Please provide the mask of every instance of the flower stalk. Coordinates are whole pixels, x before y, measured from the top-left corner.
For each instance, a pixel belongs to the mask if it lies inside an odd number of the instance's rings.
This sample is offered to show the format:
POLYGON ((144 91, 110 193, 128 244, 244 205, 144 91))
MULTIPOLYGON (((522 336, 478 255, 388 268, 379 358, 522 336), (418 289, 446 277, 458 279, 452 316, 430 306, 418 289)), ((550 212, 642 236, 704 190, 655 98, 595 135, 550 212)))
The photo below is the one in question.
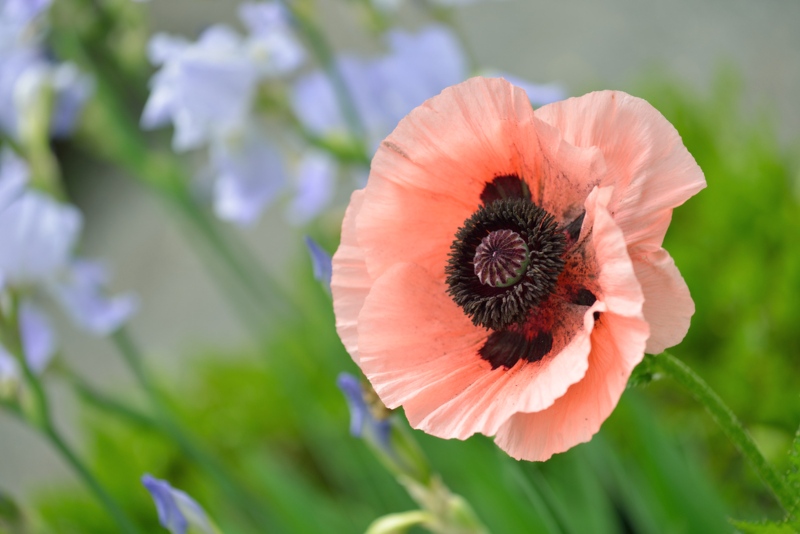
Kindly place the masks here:
POLYGON ((361 384, 353 375, 341 374, 337 382, 345 396, 351 411, 351 434, 362 438, 380 461, 395 477, 421 509, 397 514, 390 514, 376 519, 367 530, 367 534, 385 534, 405 532, 410 527, 416 525, 422 526, 437 534, 485 534, 489 531, 484 527, 468 502, 462 497, 451 492, 438 475, 433 472, 429 462, 408 428, 400 424, 395 415, 385 407, 372 389, 366 384, 361 384))
POLYGON ((702 378, 683 362, 668 352, 664 352, 653 358, 656 367, 688 390, 697 401, 702 404, 728 437, 751 464, 763 481, 770 489, 778 502, 787 513, 793 510, 800 496, 795 494, 791 488, 761 453, 753 440, 740 421, 733 412, 702 378))
MULTIPOLYGON (((199 464, 214 480, 223 491, 232 497, 234 502, 239 503, 242 510, 252 523, 265 531, 269 531, 274 528, 271 518, 265 512, 262 505, 244 488, 229 476, 225 468, 187 433, 174 417, 168 407, 163 395, 145 367, 141 352, 133 339, 123 327, 112 335, 113 342, 149 399, 155 414, 154 424, 174 441, 185 454, 199 464)), ((94 400, 97 395, 92 395, 89 399, 94 400)), ((116 410, 119 406, 112 405, 116 410)))
POLYGON ((39 377, 33 372, 24 355, 19 334, 16 312, 16 302, 13 302, 6 326, 3 330, 3 340, 8 350, 18 358, 26 383, 30 388, 30 396, 25 398, 20 410, 14 410, 28 424, 42 434, 59 453, 94 495, 98 501, 114 520, 120 532, 127 534, 138 534, 140 531, 99 481, 65 440, 55 425, 51 413, 47 393, 39 377))

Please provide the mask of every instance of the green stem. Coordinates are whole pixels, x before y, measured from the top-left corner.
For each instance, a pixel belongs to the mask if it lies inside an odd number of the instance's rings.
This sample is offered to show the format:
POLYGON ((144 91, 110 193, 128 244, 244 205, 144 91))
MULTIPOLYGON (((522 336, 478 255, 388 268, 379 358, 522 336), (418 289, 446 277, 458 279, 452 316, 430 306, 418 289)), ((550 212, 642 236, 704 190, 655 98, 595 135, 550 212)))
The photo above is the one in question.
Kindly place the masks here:
MULTIPOLYGON (((34 405, 32 413, 26 417, 27 422, 40 431, 50 442, 73 469, 92 492, 116 523, 120 532, 127 534, 138 534, 139 530, 62 437, 58 431, 52 419, 48 397, 46 392, 39 378, 31 369, 23 355, 19 359, 27 382, 32 389, 34 405)), ((18 354, 23 354, 19 337, 17 334, 14 340, 14 351, 18 354)), ((14 330, 18 333, 18 327, 14 330)))
POLYGON ((53 425, 48 425, 41 429, 43 433, 78 474, 84 482, 92 491, 116 522, 121 532, 135 534, 139 531, 104 488, 74 452, 57 431, 53 425))
POLYGON ((684 363, 669 353, 665 352, 654 357, 657 367, 687 389, 706 409, 728 437, 748 460, 766 485, 770 488, 780 505, 788 512, 792 510, 798 499, 791 489, 759 451, 755 443, 733 412, 709 386, 706 382, 684 363))
POLYGON ((148 395, 155 410, 158 426, 173 439, 178 446, 210 475, 221 490, 231 496, 235 502, 240 503, 242 510, 254 524, 264 531, 272 531, 274 527, 273 521, 263 510, 263 505, 228 475, 226 469, 210 454, 201 447, 196 442, 182 427, 169 410, 166 400, 145 368, 140 350, 128 333, 123 328, 112 334, 112 340, 142 387, 148 395))
POLYGON ((147 415, 115 399, 110 398, 83 381, 79 376, 71 375, 69 379, 79 397, 89 404, 120 419, 126 420, 139 427, 147 429, 158 429, 158 423, 147 415))
POLYGON ((281 0, 281 2, 293 18, 299 31, 304 37, 316 58, 326 73, 333 86, 335 94, 349 130, 354 137, 363 143, 366 135, 366 131, 359 117, 356 104, 348 89, 343 76, 336 62, 330 46, 321 30, 315 25, 307 9, 290 0, 281 0))

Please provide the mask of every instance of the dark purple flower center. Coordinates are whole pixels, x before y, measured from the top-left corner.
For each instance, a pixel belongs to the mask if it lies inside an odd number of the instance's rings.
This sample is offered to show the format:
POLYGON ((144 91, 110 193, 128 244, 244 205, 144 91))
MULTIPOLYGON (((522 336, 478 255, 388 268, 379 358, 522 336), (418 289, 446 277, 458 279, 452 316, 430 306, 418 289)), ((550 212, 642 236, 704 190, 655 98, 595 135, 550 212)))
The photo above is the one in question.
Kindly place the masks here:
POLYGON ((502 195, 507 197, 492 200, 478 209, 456 233, 446 270, 449 294, 475 324, 496 330, 523 323, 531 311, 552 292, 563 269, 566 237, 552 216, 528 199, 502 195))
POLYGON ((494 287, 508 287, 518 282, 525 273, 530 260, 529 253, 526 243, 517 233, 510 230, 505 229, 491 232, 485 237, 477 247, 474 259, 474 272, 482 284, 494 287))

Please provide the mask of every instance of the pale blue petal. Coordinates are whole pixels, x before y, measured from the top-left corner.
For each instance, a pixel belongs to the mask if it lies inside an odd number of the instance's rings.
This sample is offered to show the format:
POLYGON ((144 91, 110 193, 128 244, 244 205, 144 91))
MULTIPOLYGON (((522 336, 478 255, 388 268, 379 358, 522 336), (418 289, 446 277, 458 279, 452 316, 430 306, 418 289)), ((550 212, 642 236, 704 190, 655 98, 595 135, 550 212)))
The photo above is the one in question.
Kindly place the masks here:
POLYGON ((43 60, 39 51, 33 48, 16 48, 0 56, 0 103, 0 129, 9 136, 18 138, 18 129, 19 115, 16 103, 17 84, 24 73, 32 69, 41 68, 43 60))
POLYGON ((0 211, 0 271, 5 275, 7 284, 36 283, 52 279, 67 266, 70 254, 74 247, 82 226, 82 218, 80 212, 72 206, 60 203, 41 193, 34 191, 27 191, 0 211))
POLYGON ((338 104, 335 91, 327 75, 320 69, 299 78, 293 86, 291 97, 291 103, 294 113, 306 129, 312 134, 323 136, 335 133, 344 134, 347 130, 347 126, 338 104))
POLYGON ((287 210, 287 217, 290 222, 297 224, 303 224, 313 219, 329 205, 335 195, 336 177, 338 166, 337 161, 325 153, 318 151, 308 151, 302 157, 297 172, 297 191, 287 210))
POLYGON ((243 137, 223 142, 218 142, 211 146, 211 158, 216 177, 214 188, 214 208, 217 216, 224 220, 243 225, 248 225, 254 223, 268 204, 272 202, 286 183, 286 173, 282 156, 262 133, 256 129, 250 128, 243 137))
POLYGON ((55 333, 46 315, 32 303, 28 301, 22 301, 19 310, 19 324, 22 346, 27 364, 34 373, 40 374, 44 371, 54 355, 56 350, 57 341, 55 333))
POLYGON ((186 39, 182 37, 164 33, 156 33, 151 38, 147 46, 147 54, 150 62, 156 65, 161 65, 178 57, 190 46, 190 42, 186 39))
POLYGON ((259 76, 258 68, 248 54, 247 45, 237 33, 222 24, 208 28, 195 43, 189 43, 163 35, 154 37, 150 47, 150 59, 164 64, 151 80, 151 95, 146 104, 141 121, 143 128, 155 128, 171 121, 175 127, 173 147, 177 152, 201 147, 215 137, 241 128, 249 116, 259 76))
POLYGON ((285 74, 299 67, 305 59, 306 54, 291 28, 289 15, 284 7, 278 2, 264 2, 260 3, 244 3, 239 8, 239 16, 249 31, 248 48, 249 53, 261 73, 265 76, 275 76, 285 74))
POLYGON ((101 263, 87 260, 74 260, 65 276, 52 288, 55 297, 76 325, 94 335, 103 336, 111 334, 124 324, 138 309, 138 298, 131 293, 108 298, 104 291, 108 283, 108 272, 101 263))
POLYGON ((356 377, 348 373, 341 373, 337 379, 337 385, 344 394, 350 411, 351 419, 350 431, 353 436, 367 439, 390 455, 394 455, 390 443, 391 423, 388 419, 376 420, 365 401, 362 386, 356 377))
POLYGON ((146 473, 142 478, 142 483, 150 493, 156 507, 160 524, 174 534, 186 534, 191 526, 204 534, 214 534, 213 529, 203 509, 188 495, 183 491, 172 488, 168 482, 155 478, 146 473))
MULTIPOLYGON (((371 148, 376 148, 378 143, 395 128, 398 122, 414 108, 447 87, 463 80, 467 73, 466 60, 454 35, 446 27, 434 25, 416 33, 392 31, 387 36, 390 52, 385 56, 365 61, 348 55, 337 59, 337 67, 354 104, 359 121, 366 131, 371 148)), ((292 107, 301 122, 310 132, 321 136, 346 133, 347 127, 332 85, 327 75, 320 70, 299 78, 293 88, 292 107)))
POLYGON ((306 236, 305 240, 312 263, 314 277, 330 292, 330 287, 332 275, 332 259, 330 254, 319 246, 311 237, 306 236))
POLYGON ((467 61, 456 37, 451 30, 443 26, 432 25, 417 33, 410 33, 396 30, 389 32, 387 36, 391 52, 380 64, 387 86, 391 88, 387 103, 391 105, 392 113, 397 122, 413 109, 445 88, 463 81, 467 76, 467 61))
POLYGON ((7 24, 17 26, 22 29, 33 21, 38 16, 50 6, 53 0, 5 0, 0 3, 0 19, 2 19, 3 27, 7 24))
POLYGON ((0 212, 14 200, 22 194, 29 179, 30 172, 26 161, 18 156, 10 148, 4 147, 0 153, 0 212))

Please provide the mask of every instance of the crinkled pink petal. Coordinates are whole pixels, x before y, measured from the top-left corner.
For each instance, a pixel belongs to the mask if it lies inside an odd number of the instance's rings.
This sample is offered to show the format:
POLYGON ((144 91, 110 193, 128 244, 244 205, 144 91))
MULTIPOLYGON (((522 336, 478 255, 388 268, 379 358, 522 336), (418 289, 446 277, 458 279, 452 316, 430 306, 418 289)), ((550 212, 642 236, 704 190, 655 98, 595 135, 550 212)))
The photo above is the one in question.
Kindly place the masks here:
POLYGON ((614 185, 615 194, 610 205, 615 220, 624 233, 632 254, 640 247, 652 250, 660 247, 670 220, 671 210, 704 188, 706 184, 702 171, 684 145, 677 131, 657 110, 644 100, 616 91, 601 91, 543 106, 534 112, 537 118, 550 124, 559 130, 566 141, 579 147, 598 147, 604 155, 607 174, 601 185, 614 185))
POLYGON ((614 409, 625 388, 632 369, 642 357, 648 332, 646 322, 637 318, 620 316, 605 311, 592 334, 592 349, 589 359, 589 368, 584 378, 574 385, 547 410, 531 413, 516 413, 499 429, 495 442, 513 458, 534 461, 543 461, 576 445, 590 440, 614 409))
POLYGON ((491 179, 501 175, 535 176, 539 158, 532 108, 524 92, 501 79, 472 78, 433 97, 410 113, 382 143, 372 162, 364 207, 358 218, 359 243, 363 247, 370 276, 376 278, 394 262, 405 261, 416 263, 443 277, 449 247, 457 230, 480 204, 480 194, 491 179))
POLYGON ((343 221, 340 245, 332 259, 332 271, 331 288, 337 331, 345 347, 355 362, 359 363, 357 322, 359 314, 372 284, 372 280, 368 274, 364 260, 363 252, 358 243, 355 225, 356 216, 362 208, 364 194, 363 190, 355 190, 351 197, 351 201, 343 221))
POLYGON ((439 437, 463 439, 475 433, 494 434, 503 422, 515 412, 540 410, 550 405, 586 373, 592 318, 593 307, 584 316, 584 328, 576 333, 567 346, 558 354, 534 363, 521 361, 511 369, 499 368, 492 370, 489 363, 481 359, 478 353, 489 335, 489 331, 472 323, 446 293, 446 285, 417 265, 396 264, 376 281, 364 304, 358 325, 360 366, 384 403, 391 408, 402 405, 411 425, 439 437))
POLYGON ((663 249, 652 252, 639 254, 632 257, 634 268, 645 298, 643 313, 650 326, 651 335, 647 342, 646 353, 657 354, 681 342, 688 331, 691 319, 695 311, 695 306, 685 282, 669 253, 663 249))
POLYGON ((584 229, 591 228, 591 240, 600 270, 598 279, 601 292, 594 307, 602 305, 604 310, 591 333, 591 351, 586 374, 549 408, 529 413, 516 413, 498 431, 496 441, 501 448, 517 459, 544 460, 579 443, 587 441, 595 434, 617 404, 632 370, 642 359, 649 332, 648 325, 642 315, 644 298, 627 251, 623 234, 606 208, 612 195, 610 188, 594 189, 587 200, 584 229))
POLYGON ((597 147, 579 148, 565 141, 558 129, 536 118, 535 122, 542 159, 538 174, 532 177, 526 177, 534 202, 556 218, 559 223, 566 224, 578 217, 583 211, 586 199, 593 188, 600 183, 606 172, 605 162, 601 151, 597 147))

